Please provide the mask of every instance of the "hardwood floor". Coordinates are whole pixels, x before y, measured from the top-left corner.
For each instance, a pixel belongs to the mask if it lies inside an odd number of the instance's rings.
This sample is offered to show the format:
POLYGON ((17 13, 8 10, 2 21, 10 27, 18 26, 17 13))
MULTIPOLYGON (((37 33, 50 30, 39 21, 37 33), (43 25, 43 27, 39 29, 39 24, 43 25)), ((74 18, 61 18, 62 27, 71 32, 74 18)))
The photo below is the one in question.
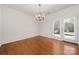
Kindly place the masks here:
POLYGON ((22 40, 15 42, 10 43, 2 45, 0 48, 0 54, 3 55, 68 55, 66 54, 71 55, 73 54, 74 55, 79 55, 79 46, 77 45, 72 44, 61 41, 56 40, 45 37, 39 36, 35 37, 22 40))

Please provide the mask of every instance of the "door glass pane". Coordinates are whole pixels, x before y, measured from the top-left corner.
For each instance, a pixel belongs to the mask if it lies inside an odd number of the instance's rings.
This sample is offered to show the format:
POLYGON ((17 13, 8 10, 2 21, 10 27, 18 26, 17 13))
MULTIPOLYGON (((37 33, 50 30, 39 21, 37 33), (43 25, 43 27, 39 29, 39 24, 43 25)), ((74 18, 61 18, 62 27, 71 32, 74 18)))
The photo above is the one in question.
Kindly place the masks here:
POLYGON ((54 34, 56 35, 60 35, 60 21, 55 21, 54 26, 54 34))
POLYGON ((72 38, 73 40, 74 36, 74 18, 67 18, 69 19, 64 19, 64 36, 68 38, 72 38))

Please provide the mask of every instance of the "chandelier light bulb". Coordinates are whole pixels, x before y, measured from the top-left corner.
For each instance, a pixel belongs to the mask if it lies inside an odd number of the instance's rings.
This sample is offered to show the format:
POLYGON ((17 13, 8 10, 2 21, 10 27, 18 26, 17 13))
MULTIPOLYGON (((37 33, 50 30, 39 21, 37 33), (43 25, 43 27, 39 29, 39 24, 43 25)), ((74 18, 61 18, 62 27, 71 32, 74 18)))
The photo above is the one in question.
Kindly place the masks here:
MULTIPOLYGON (((39 9, 39 14, 35 16, 35 19, 38 21, 43 21, 45 17, 45 15, 44 17, 39 9)), ((41 4, 38 4, 39 8, 41 7, 41 4)))

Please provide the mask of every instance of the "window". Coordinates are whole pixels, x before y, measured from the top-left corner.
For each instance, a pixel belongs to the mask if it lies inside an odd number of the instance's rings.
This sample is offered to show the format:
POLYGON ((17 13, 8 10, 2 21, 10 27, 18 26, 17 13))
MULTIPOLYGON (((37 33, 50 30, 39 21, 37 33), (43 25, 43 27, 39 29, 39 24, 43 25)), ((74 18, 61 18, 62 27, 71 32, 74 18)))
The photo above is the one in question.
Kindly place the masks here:
POLYGON ((60 21, 55 21, 54 24, 54 34, 56 35, 60 35, 60 21))
POLYGON ((69 39, 74 39, 74 35, 75 37, 74 32, 74 27, 75 23, 74 25, 75 21, 74 18, 66 18, 68 19, 64 19, 64 37, 71 38, 69 39))

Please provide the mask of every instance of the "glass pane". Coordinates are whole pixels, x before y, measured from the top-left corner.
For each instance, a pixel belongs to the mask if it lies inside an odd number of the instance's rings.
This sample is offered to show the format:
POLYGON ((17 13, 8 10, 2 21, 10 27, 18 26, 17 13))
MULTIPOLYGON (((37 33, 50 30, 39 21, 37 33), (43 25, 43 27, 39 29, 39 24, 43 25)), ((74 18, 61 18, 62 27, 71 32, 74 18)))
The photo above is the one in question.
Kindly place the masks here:
POLYGON ((54 34, 58 34, 59 36, 60 32, 60 21, 55 21, 54 26, 54 34))
POLYGON ((74 36, 74 18, 72 19, 68 18, 70 19, 65 19, 64 22, 64 36, 69 36, 73 38, 74 36))

